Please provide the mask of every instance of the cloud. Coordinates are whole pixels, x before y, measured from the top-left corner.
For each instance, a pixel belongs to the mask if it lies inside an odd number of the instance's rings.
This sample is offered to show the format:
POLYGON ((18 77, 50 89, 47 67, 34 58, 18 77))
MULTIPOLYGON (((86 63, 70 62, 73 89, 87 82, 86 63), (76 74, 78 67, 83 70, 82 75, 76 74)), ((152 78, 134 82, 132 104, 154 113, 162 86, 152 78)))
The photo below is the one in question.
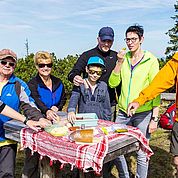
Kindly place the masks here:
POLYGON ((3 30, 9 30, 13 31, 13 30, 17 31, 30 29, 34 28, 32 26, 25 24, 0 24, 0 29, 3 30))
MULTIPOLYGON (((15 2, 15 6, 12 7, 11 1, 4 1, 10 10, 10 11, 15 12, 16 10, 21 8, 21 11, 26 11, 26 15, 30 12, 29 16, 30 15, 38 19, 45 20, 57 20, 71 18, 94 15, 102 15, 106 13, 110 13, 115 12, 120 13, 120 11, 127 13, 130 10, 134 11, 138 9, 148 9, 165 8, 172 4, 174 2, 171 0, 154 0, 146 1, 140 0, 128 1, 122 0, 118 1, 118 0, 113 1, 99 0, 86 1, 80 0, 73 1, 67 0, 66 1, 62 0, 58 1, 59 0, 33 0, 29 1, 27 0, 25 1, 17 1, 15 2)), ((1 9, 3 10, 3 7, 0 8, 1 9)), ((3 5, 5 5, 4 2, 3 5)))

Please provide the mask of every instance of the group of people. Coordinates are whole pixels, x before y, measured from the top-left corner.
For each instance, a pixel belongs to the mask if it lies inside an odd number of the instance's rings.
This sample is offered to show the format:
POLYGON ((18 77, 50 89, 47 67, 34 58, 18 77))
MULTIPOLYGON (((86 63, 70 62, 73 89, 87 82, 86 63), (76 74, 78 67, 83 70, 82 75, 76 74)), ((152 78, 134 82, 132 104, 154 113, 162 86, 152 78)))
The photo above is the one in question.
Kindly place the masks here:
MULTIPOLYGON (((157 129, 160 100, 159 94, 175 84, 177 82, 178 64, 178 54, 177 52, 159 73, 159 64, 157 58, 150 52, 142 49, 142 44, 144 40, 144 30, 142 26, 138 25, 133 25, 128 28, 125 33, 125 39, 128 50, 122 49, 118 52, 111 50, 112 45, 114 41, 114 30, 110 27, 104 27, 100 29, 97 39, 98 43, 96 47, 83 53, 79 58, 68 75, 68 79, 74 84, 67 110, 68 114, 68 121, 73 123, 76 118, 76 113, 96 113, 98 118, 128 125, 139 128, 148 140, 150 138, 150 134, 157 129), (118 113, 116 117, 117 105, 118 107, 118 113)), ((37 75, 26 84, 26 83, 13 74, 17 61, 17 57, 15 53, 8 49, 0 50, 0 145, 0 177, 14 177, 15 163, 17 145, 14 141, 6 139, 3 127, 3 124, 12 118, 22 121, 31 128, 37 131, 41 128, 48 126, 57 119, 57 112, 62 110, 66 102, 66 96, 64 86, 61 80, 51 74, 53 63, 53 59, 49 52, 43 51, 37 52, 34 57, 34 61, 37 71, 37 75), (21 107, 24 115, 18 113, 21 107)), ((38 166, 40 154, 36 153, 32 155, 30 149, 25 149, 25 158, 22 178, 35 178, 39 177, 39 170, 38 166)), ((143 178, 147 177, 149 163, 144 152, 141 149, 137 151, 137 165, 136 178, 143 178)), ((125 158, 123 154, 113 161, 119 172, 119 178, 130 178, 129 172, 125 158)), ((173 128, 171 151, 175 156, 174 162, 178 168, 178 131, 176 123, 173 128)), ((110 173, 111 163, 108 163, 103 166, 103 177, 108 178, 110 173)))

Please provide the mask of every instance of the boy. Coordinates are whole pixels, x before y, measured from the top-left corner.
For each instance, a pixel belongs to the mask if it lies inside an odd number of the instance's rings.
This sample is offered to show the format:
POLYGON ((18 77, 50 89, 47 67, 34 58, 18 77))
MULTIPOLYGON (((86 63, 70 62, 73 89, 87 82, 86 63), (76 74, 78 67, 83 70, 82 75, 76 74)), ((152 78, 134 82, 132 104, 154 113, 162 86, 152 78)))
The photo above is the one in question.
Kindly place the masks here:
POLYGON ((88 78, 84 79, 84 83, 79 86, 74 86, 68 107, 68 120, 73 123, 73 122, 76 118, 76 114, 75 116, 77 105, 78 107, 78 113, 96 113, 99 119, 110 120, 111 120, 111 108, 108 90, 107 85, 105 82, 99 80, 105 68, 105 64, 101 58, 97 56, 92 56, 94 57, 90 57, 87 63, 86 70, 87 75, 88 73, 88 78))

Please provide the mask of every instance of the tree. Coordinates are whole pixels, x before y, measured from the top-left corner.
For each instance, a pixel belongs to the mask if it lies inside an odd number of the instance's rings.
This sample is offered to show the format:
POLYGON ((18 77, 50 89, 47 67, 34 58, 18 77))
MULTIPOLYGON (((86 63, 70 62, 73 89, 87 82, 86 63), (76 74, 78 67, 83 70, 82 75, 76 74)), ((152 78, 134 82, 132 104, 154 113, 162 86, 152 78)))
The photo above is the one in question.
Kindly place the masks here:
MULTIPOLYGON (((167 47, 166 50, 165 54, 166 54, 168 59, 170 59, 175 52, 178 51, 178 14, 174 15, 176 16, 171 17, 175 22, 174 27, 169 30, 168 31, 166 34, 169 35, 170 39, 170 41, 168 43, 172 46, 167 47)), ((178 2, 177 0, 175 6, 174 4, 175 10, 175 12, 178 12, 178 2)))

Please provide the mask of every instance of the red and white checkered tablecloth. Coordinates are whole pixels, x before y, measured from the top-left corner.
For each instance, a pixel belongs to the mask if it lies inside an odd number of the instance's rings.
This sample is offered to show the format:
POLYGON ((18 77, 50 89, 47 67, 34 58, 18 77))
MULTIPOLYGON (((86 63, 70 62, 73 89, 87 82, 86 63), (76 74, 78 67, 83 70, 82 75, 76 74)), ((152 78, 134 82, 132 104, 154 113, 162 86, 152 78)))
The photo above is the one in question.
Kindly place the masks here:
POLYGON ((50 161, 59 160, 62 164, 68 163, 81 169, 85 172, 87 172, 87 169, 92 167, 95 172, 99 174, 102 169, 103 161, 108 151, 108 143, 113 140, 116 141, 121 138, 127 135, 134 137, 140 141, 140 148, 146 152, 148 158, 153 154, 148 141, 139 129, 131 127, 128 127, 128 131, 121 134, 115 133, 109 133, 108 135, 104 135, 101 130, 101 127, 105 126, 105 127, 113 125, 114 123, 109 121, 99 120, 97 128, 98 132, 97 137, 102 137, 101 141, 98 143, 90 145, 88 144, 76 144, 75 142, 71 142, 67 137, 55 137, 51 135, 44 131, 36 132, 29 128, 23 128, 20 133, 21 137, 21 148, 25 148, 29 147, 33 152, 38 152, 42 156, 47 156, 52 160, 50 161))

